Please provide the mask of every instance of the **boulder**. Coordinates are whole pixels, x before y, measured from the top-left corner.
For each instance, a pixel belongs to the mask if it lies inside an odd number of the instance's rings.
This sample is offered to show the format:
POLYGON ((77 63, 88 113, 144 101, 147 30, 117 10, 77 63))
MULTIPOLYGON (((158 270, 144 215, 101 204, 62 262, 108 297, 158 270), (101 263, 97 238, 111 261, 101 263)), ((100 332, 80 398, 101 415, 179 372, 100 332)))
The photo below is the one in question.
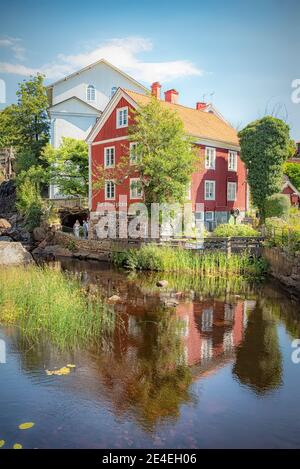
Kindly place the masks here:
POLYGON ((68 249, 59 245, 48 245, 43 249, 42 254, 48 256, 46 255, 51 255, 55 257, 73 257, 73 252, 72 252, 68 249))
POLYGON ((9 221, 3 218, 0 218, 0 234, 4 233, 11 228, 11 224, 8 222, 9 221))
POLYGON ((161 287, 166 287, 168 285, 168 281, 164 280, 159 280, 161 281, 157 281, 156 286, 161 287))
POLYGON ((47 231, 44 228, 44 227, 39 226, 41 227, 38 227, 34 228, 33 232, 33 236, 34 240, 39 242, 45 239, 47 235, 47 231))
POLYGON ((23 247, 21 243, 17 242, 13 242, 1 241, 0 244, 0 265, 20 265, 29 264, 34 262, 32 257, 30 253, 23 247))

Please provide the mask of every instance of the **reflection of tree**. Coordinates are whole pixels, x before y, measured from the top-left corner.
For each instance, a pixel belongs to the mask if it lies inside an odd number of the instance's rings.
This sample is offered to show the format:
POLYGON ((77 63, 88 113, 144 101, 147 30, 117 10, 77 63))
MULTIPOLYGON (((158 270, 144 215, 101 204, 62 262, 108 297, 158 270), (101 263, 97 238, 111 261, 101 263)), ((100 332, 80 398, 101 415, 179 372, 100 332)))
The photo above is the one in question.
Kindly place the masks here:
POLYGON ((106 385, 109 397, 113 402, 115 411, 120 414, 127 411, 133 412, 140 423, 144 428, 151 429, 159 420, 170 417, 178 417, 181 404, 190 400, 189 387, 192 378, 189 368, 185 365, 185 361, 182 338, 182 323, 176 316, 164 310, 160 310, 153 313, 147 313, 142 318, 136 317, 135 332, 135 337, 128 335, 128 347, 126 353, 123 345, 121 354, 115 350, 113 359, 101 364, 100 369, 105 376, 104 381, 106 385))
POLYGON ((273 314, 272 310, 264 308, 259 300, 256 306, 250 313, 243 343, 237 350, 236 361, 233 372, 243 384, 247 385, 252 388, 255 392, 261 394, 277 388, 281 384, 282 368, 282 359, 276 327, 276 323, 273 318, 273 314))

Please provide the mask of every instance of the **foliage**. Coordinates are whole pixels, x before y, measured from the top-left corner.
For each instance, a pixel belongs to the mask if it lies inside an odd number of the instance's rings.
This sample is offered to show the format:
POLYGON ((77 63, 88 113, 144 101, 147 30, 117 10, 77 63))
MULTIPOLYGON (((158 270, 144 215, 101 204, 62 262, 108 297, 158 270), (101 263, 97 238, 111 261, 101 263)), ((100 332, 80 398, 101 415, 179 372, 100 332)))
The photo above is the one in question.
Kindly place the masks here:
POLYGON ((141 179, 141 186, 146 204, 155 203, 167 203, 182 202, 186 199, 187 191, 195 165, 198 160, 191 140, 185 133, 182 121, 174 112, 162 106, 157 99, 151 98, 148 104, 141 106, 133 113, 134 124, 129 127, 129 138, 131 142, 137 143, 137 159, 135 165, 130 165, 128 152, 123 155, 119 164, 112 170, 106 170, 101 167, 97 168, 96 175, 99 187, 103 187, 104 179, 109 178, 114 179, 117 184, 123 182, 129 175, 138 173, 141 179))
POLYGON ((121 253, 113 253, 113 261, 116 265, 125 267, 130 269, 175 272, 184 272, 193 273, 198 275, 227 277, 228 275, 245 276, 252 276, 257 277, 263 275, 266 270, 266 265, 262 260, 250 258, 247 253, 229 256, 225 253, 220 252, 196 253, 191 250, 187 250, 180 248, 163 247, 149 244, 143 246, 139 249, 130 249, 121 253))
POLYGON ((88 192, 88 145, 83 141, 65 137, 60 147, 55 149, 49 144, 44 148, 42 158, 49 166, 49 177, 52 182, 53 183, 58 186, 61 193, 67 195, 87 196, 88 192))
POLYGON ((216 227, 216 228, 213 233, 213 236, 220 237, 240 237, 238 236, 245 237, 249 236, 251 237, 255 236, 259 236, 259 232, 253 228, 249 225, 241 224, 221 224, 216 227))
POLYGON ((300 164, 296 163, 286 162, 284 165, 284 174, 286 174, 291 182, 296 188, 296 189, 300 191, 300 164))
POLYGON ((265 204, 266 198, 280 191, 282 185, 283 171, 283 164, 290 155, 290 146, 291 142, 289 134, 289 128, 282 120, 268 116, 251 123, 239 132, 241 151, 241 158, 244 162, 248 170, 248 179, 254 204, 258 208, 262 221, 265 219, 265 204))
POLYGON ((286 218, 288 217, 289 211, 291 205, 290 203, 290 199, 287 195, 281 194, 274 194, 266 199, 265 204, 265 214, 267 218, 271 217, 286 218))
POLYGON ((66 276, 60 272, 46 268, 32 266, 27 268, 22 267, 1 269, 0 274, 0 323, 5 324, 9 323, 16 324, 26 339, 31 342, 36 343, 45 338, 54 344, 62 348, 74 348, 81 344, 91 346, 93 341, 100 341, 105 331, 110 331, 114 323, 114 318, 109 308, 105 306, 100 298, 89 297, 80 287, 79 283, 75 279, 66 276))
POLYGON ((40 166, 33 166, 27 171, 22 171, 17 178, 17 187, 16 191, 17 195, 16 209, 24 216, 26 225, 30 231, 31 230, 40 225, 40 224, 43 213, 43 202, 40 193, 40 186, 44 179, 44 169, 40 166))
POLYGON ((280 218, 267 218, 265 223, 265 227, 267 242, 269 246, 273 246, 278 247, 292 253, 300 251, 300 218, 299 213, 297 217, 291 217, 287 221, 280 218))
POLYGON ((16 129, 15 131, 16 123, 16 113, 17 105, 10 105, 0 111, 0 148, 4 148, 16 145, 16 129))

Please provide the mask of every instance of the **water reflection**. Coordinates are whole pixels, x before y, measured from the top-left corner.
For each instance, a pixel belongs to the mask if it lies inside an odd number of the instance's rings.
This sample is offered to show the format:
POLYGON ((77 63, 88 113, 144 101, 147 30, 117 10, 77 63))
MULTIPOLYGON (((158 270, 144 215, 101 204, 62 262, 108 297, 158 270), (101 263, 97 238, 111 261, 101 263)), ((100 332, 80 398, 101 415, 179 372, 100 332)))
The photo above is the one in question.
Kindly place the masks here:
MULTIPOLYGON (((55 268, 67 270, 77 275, 85 286, 92 285, 103 293, 104 298, 118 293, 123 301, 115 306, 116 320, 112 336, 98 349, 93 343, 88 350, 76 350, 63 355, 47 342, 32 345, 30 350, 18 332, 12 329, 3 330, 6 335, 12 339, 22 364, 22 371, 34 377, 34 383, 39 385, 47 381, 42 370, 72 362, 76 363, 77 369, 72 377, 51 380, 51 386, 74 396, 77 407, 82 396, 100 408, 110 409, 117 422, 132 422, 145 433, 154 435, 166 425, 173 428, 184 423, 187 433, 191 438, 197 429, 186 416, 182 409, 189 409, 197 414, 203 412, 205 399, 196 385, 207 382, 224 370, 230 369, 230 373, 217 391, 221 396, 226 390, 226 386, 238 383, 239 388, 234 391, 240 398, 246 391, 249 402, 258 396, 268 400, 271 393, 287 385, 284 379, 283 343, 277 328, 283 327, 292 339, 300 335, 299 306, 278 290, 269 285, 254 288, 244 284, 232 291, 228 284, 221 281, 214 291, 198 279, 182 279, 168 277, 168 287, 163 289, 156 287, 157 276, 141 274, 137 276, 113 270, 106 265, 99 269, 99 264, 65 261, 51 266, 55 268), (163 306, 167 299, 177 300, 176 307, 169 309, 163 306)), ((185 440, 181 430, 177 429, 174 434, 179 445, 185 440)), ((232 413, 239 412, 239 404, 229 400, 232 413)), ((122 442, 123 430, 117 426, 113 428, 119 435, 122 442)), ((97 421, 97 425, 102 429, 103 423, 97 421)), ((112 445, 109 439, 103 445, 112 445)), ((222 415, 222 424, 227 425, 222 415)))

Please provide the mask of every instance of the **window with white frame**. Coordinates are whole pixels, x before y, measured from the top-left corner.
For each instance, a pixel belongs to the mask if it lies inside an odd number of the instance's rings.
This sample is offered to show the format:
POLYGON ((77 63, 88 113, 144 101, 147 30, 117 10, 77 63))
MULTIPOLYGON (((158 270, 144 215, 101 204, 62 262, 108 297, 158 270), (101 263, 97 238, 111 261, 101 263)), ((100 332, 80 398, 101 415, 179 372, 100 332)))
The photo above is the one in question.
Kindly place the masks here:
POLYGON ((121 128, 129 126, 128 125, 128 107, 125 107, 117 109, 117 120, 116 124, 117 128, 121 128))
POLYGON ((131 178, 130 181, 130 198, 133 199, 138 199, 142 198, 142 187, 141 182, 139 178, 131 178))
POLYGON ((137 143, 131 142, 130 145, 130 164, 136 164, 138 160, 138 155, 137 151, 138 145, 137 143))
POLYGON ((205 215, 205 221, 208 222, 214 221, 214 212, 212 211, 206 211, 204 217, 205 215))
POLYGON ((215 181, 206 180, 205 183, 205 192, 204 196, 205 200, 215 200, 215 181))
POLYGON ((109 181, 105 181, 105 199, 110 200, 116 199, 115 198, 115 191, 116 193, 115 185, 114 181, 108 180, 109 181))
POLYGON ((211 147, 206 147, 205 150, 205 168, 208 169, 215 169, 216 151, 216 149, 211 147))
POLYGON ((233 171, 237 171, 237 152, 235 151, 229 151, 228 158, 228 170, 233 171))
POLYGON ((104 167, 106 168, 110 168, 115 166, 115 147, 105 147, 104 150, 104 167))
POLYGON ((227 185, 227 200, 230 201, 234 201, 236 200, 237 184, 236 182, 228 182, 227 185))
POLYGON ((92 85, 88 85, 87 88, 87 101, 95 101, 96 97, 95 87, 92 85))

